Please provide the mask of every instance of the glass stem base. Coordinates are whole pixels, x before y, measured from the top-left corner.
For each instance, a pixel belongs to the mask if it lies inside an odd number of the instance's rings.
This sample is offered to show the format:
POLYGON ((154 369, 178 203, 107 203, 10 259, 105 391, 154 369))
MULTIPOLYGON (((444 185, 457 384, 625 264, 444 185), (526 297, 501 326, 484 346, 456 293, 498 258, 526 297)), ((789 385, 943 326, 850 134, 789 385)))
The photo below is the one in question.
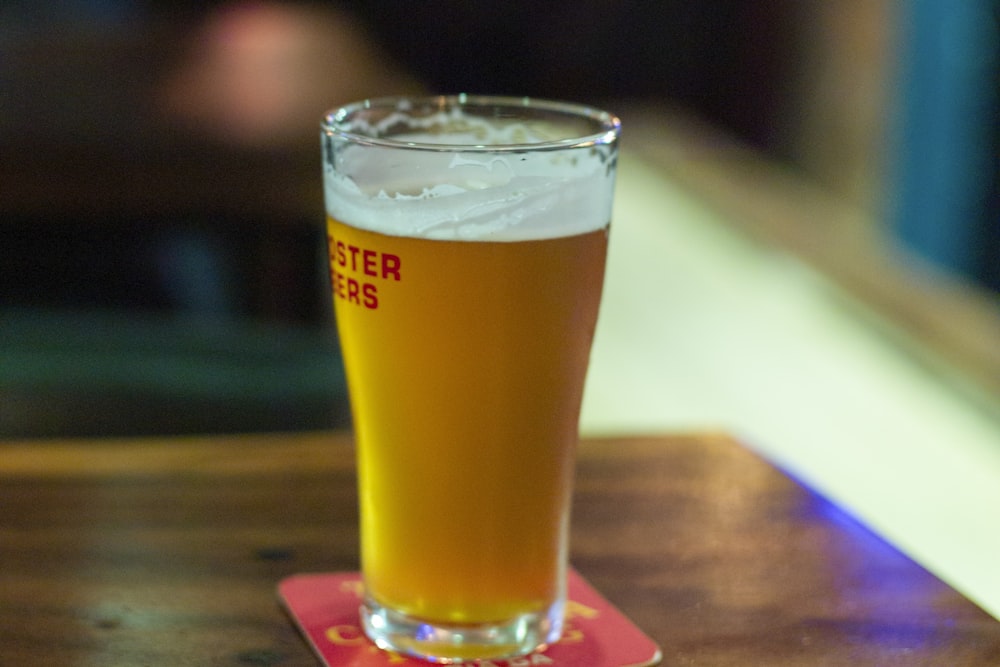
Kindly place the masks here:
POLYGON ((431 623, 388 608, 366 596, 359 612, 365 633, 380 648, 438 663, 451 664, 469 661, 500 659, 526 655, 558 640, 562 633, 565 601, 559 600, 545 610, 535 613, 523 614, 505 622, 482 624, 443 624, 431 623))

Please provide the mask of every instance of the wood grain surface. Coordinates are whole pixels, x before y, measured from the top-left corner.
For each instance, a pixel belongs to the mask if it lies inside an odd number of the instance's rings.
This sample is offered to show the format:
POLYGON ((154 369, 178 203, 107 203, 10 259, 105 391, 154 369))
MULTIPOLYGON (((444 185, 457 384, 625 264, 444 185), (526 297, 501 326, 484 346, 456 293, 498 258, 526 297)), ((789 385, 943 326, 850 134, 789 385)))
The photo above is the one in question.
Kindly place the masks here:
MULTIPOLYGON (((313 665, 317 662, 280 607, 274 589, 280 579, 293 573, 357 569, 358 544, 352 442, 346 433, 201 438, 0 443, 0 665, 313 665)), ((576 569, 663 647, 664 665, 1000 665, 1000 623, 832 505, 722 434, 694 434, 641 438, 608 438, 581 442, 574 510, 571 558, 576 569)))

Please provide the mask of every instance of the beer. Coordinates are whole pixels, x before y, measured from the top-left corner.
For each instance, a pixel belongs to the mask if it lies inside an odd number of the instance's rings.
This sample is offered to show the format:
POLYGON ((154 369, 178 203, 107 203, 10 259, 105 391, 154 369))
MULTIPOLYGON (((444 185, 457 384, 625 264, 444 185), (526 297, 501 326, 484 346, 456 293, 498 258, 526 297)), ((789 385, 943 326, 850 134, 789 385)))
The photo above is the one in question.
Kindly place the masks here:
POLYGON ((522 99, 458 96, 364 101, 329 113, 323 125, 324 178, 331 285, 355 428, 359 485, 362 571, 366 592, 359 615, 366 634, 378 645, 442 663, 526 654, 558 639, 563 628, 570 500, 581 398, 602 287, 616 163, 618 120, 609 114, 573 105, 522 99))
POLYGON ((383 605, 427 621, 465 624, 503 621, 528 612, 542 612, 557 599, 562 580, 573 458, 584 378, 600 299, 608 228, 560 237, 519 241, 452 241, 394 236, 361 229, 328 218, 329 247, 336 316, 349 385, 357 439, 361 497, 362 563, 368 594, 383 605))

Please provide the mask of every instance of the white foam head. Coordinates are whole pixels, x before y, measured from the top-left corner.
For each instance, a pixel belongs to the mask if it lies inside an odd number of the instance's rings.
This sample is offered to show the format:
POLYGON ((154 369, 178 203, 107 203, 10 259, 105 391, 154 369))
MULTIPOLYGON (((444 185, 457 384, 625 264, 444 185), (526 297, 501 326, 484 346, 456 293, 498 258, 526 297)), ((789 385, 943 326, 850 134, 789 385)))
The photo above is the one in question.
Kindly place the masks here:
MULTIPOLYGON (((447 134, 447 143, 442 143, 442 134, 419 131, 393 135, 391 141, 356 141, 324 130, 325 200, 328 215, 347 224, 386 234, 439 239, 513 241, 573 235, 604 228, 610 220, 615 171, 613 144, 561 144, 549 125, 462 118, 462 132, 447 134)), ((445 118, 437 117, 424 121, 425 126, 455 121, 456 107, 445 118)), ((363 136, 379 136, 384 127, 353 128, 363 136)), ((399 116, 388 115, 378 125, 399 123, 399 116)))

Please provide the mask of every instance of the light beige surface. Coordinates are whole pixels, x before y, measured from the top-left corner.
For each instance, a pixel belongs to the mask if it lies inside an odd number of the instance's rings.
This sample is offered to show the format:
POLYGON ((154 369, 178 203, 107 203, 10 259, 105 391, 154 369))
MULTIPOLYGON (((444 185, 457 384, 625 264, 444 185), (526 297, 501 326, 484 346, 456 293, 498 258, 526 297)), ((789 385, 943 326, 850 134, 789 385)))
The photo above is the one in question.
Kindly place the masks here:
POLYGON ((584 434, 643 432, 712 427, 727 429, 854 513, 924 565, 1000 618, 1000 457, 1000 423, 974 406, 877 328, 851 298, 802 263, 740 235, 704 205, 633 155, 624 155, 621 162, 604 303, 597 333, 582 419, 584 434))

